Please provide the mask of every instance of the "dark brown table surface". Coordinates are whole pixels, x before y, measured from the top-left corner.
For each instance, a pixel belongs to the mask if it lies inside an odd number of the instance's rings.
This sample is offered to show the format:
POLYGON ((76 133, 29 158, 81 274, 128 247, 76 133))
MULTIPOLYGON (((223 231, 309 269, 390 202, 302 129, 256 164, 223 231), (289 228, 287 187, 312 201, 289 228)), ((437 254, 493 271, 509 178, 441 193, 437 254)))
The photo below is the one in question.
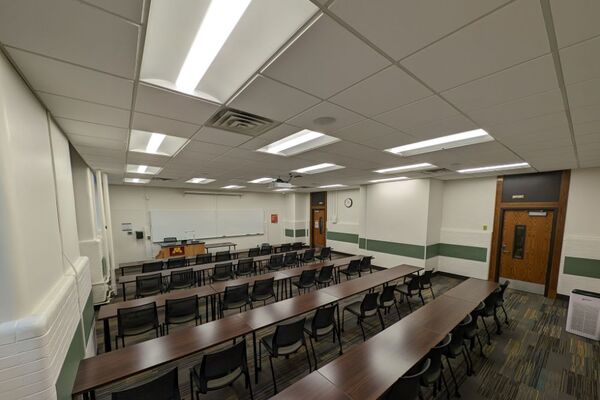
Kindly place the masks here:
POLYGON ((350 398, 324 377, 319 372, 315 371, 301 379, 271 398, 277 400, 334 400, 350 400, 350 398))
POLYGON ((444 293, 445 296, 449 296, 469 301, 473 301, 479 303, 499 287, 497 282, 473 278, 470 278, 444 293))

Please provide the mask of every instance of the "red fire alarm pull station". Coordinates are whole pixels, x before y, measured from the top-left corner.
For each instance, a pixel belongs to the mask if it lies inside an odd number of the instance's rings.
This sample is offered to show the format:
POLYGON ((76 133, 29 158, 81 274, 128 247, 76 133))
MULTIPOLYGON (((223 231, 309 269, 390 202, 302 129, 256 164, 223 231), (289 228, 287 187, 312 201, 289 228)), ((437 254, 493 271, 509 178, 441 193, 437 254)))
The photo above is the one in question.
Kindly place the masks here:
POLYGON ((275 224, 278 223, 278 214, 271 214, 271 223, 275 224))

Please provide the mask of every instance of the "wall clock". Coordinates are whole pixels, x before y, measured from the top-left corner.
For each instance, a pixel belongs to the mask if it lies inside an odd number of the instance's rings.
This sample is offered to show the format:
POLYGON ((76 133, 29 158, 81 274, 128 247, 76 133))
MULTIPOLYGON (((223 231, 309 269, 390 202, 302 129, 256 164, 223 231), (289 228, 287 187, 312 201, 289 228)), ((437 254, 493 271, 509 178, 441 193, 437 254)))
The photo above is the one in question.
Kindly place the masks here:
POLYGON ((352 207, 353 203, 353 200, 350 198, 346 198, 344 201, 344 205, 348 208, 352 207))

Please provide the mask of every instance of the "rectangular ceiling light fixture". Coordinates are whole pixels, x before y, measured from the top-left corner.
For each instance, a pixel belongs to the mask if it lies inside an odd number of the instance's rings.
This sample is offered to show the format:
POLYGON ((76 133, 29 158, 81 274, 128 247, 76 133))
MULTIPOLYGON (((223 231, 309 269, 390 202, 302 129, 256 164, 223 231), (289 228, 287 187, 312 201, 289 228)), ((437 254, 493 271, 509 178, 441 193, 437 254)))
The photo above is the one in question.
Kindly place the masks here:
POLYGON ((160 133, 156 133, 137 130, 132 130, 130 136, 129 151, 151 154, 155 155, 170 156, 174 154, 186 143, 188 139, 174 136, 170 136, 160 133))
POLYGON ((193 178, 192 178, 186 181, 186 183, 197 184, 207 184, 215 181, 215 179, 204 178, 200 178, 197 177, 193 178))
POLYGON ((272 191, 274 192, 287 192, 295 190, 291 188, 279 188, 281 189, 276 189, 272 191))
POLYGON ((491 141, 494 139, 483 129, 478 129, 464 132, 441 137, 405 145, 384 150, 404 157, 459 147, 491 141))
POLYGON ((318 132, 306 129, 300 131, 259 149, 257 151, 284 156, 288 156, 297 154, 333 143, 339 141, 340 139, 318 132))
POLYGON ((134 178, 125 178, 124 177, 123 182, 128 183, 145 184, 150 182, 150 179, 134 178))
POLYGON ((245 186, 235 185, 228 185, 221 188, 224 189, 240 189, 245 188, 245 186))
POLYGON ((458 173, 467 174, 472 173, 487 172, 505 170, 521 169, 530 167, 529 163, 523 162, 521 163, 506 164, 500 165, 490 166, 474 168, 467 169, 457 170, 458 173))
POLYGON ((340 184, 332 184, 328 185, 324 185, 317 187, 322 189, 331 188, 336 188, 345 187, 348 185, 340 184))
POLYGON ((368 181, 371 183, 379 183, 395 181, 404 180, 408 179, 408 177, 402 176, 398 177, 396 177, 380 179, 372 180, 368 181))
POLYGON ((385 174, 398 172, 403 171, 401 172, 416 171, 437 168, 436 166, 429 163, 417 163, 419 164, 406 165, 397 167, 382 169, 373 172, 385 174))
POLYGON ((274 178, 266 177, 261 177, 263 178, 258 178, 250 181, 247 183, 260 184, 269 183, 274 181, 275 180, 274 178))
POLYGON ((231 0, 227 1, 217 0, 212 0, 198 30, 176 80, 176 86, 181 90, 188 93, 193 93, 204 75, 216 57, 249 5, 251 0, 231 0))
POLYGON ((319 164, 294 170, 292 172, 311 174, 313 174, 331 171, 344 168, 346 167, 330 163, 322 163, 320 164, 319 164))
POLYGON ((162 168, 158 167, 143 165, 127 164, 126 171, 127 173, 140 174, 154 175, 158 173, 162 170, 162 168))

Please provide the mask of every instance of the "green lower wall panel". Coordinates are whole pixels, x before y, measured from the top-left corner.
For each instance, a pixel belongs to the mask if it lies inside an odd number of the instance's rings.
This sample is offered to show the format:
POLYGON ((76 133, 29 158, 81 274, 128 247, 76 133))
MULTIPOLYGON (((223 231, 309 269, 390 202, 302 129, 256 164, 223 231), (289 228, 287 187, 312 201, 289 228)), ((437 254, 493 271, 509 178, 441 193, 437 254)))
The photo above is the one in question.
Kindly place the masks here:
POLYGON ((366 238, 360 238, 359 236, 359 248, 362 249, 366 249, 366 238))
POLYGON ((438 243, 430 245, 428 245, 426 247, 426 259, 429 259, 440 255, 440 244, 438 243))
POLYGON ((474 261, 485 262, 487 258, 487 248, 443 243, 439 243, 439 247, 438 251, 441 256, 464 259, 470 260, 474 261))
POLYGON ((296 229, 294 232, 295 237, 303 237, 307 236, 306 229, 296 229))
POLYGON ((327 231, 327 239, 330 240, 345 242, 355 244, 359 243, 358 242, 358 236, 357 234, 338 232, 331 231, 327 231))
POLYGON ((91 330, 94 325, 94 316, 93 297, 90 291, 90 294, 84 308, 82 317, 83 317, 84 332, 85 336, 85 340, 87 341, 90 335, 91 330))
POLYGON ((584 277, 595 278, 600 279, 600 259, 592 259, 566 256, 564 263, 564 270, 563 270, 565 274, 574 275, 584 277))
POLYGON ((294 230, 292 229, 285 229, 285 236, 288 237, 294 237, 294 230))
POLYGON ((85 354, 85 349, 82 328, 81 324, 78 324, 64 361, 55 386, 58 400, 66 400, 71 399, 71 394, 79 363, 85 354))
POLYGON ((419 259, 424 259, 425 254, 425 250, 424 246, 402 243, 383 241, 379 240, 367 239, 366 242, 366 249, 372 251, 402 256, 419 259))

